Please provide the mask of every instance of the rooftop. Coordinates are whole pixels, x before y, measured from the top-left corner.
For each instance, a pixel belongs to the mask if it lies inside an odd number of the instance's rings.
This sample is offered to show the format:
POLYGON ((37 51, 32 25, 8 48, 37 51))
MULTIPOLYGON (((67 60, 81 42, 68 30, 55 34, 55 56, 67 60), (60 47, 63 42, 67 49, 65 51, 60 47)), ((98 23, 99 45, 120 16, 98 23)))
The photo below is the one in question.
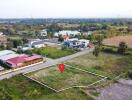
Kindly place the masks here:
POLYGON ((38 55, 29 56, 27 55, 20 55, 22 56, 18 56, 7 60, 6 62, 13 65, 17 65, 22 63, 26 61, 29 61, 40 58, 42 57, 38 55))
POLYGON ((5 55, 12 54, 16 53, 10 50, 2 50, 4 51, 0 51, 0 57, 5 55))
POLYGON ((8 54, 6 55, 0 56, 0 60, 6 61, 6 60, 19 56, 19 54, 12 53, 14 54, 10 53, 12 54, 8 54))

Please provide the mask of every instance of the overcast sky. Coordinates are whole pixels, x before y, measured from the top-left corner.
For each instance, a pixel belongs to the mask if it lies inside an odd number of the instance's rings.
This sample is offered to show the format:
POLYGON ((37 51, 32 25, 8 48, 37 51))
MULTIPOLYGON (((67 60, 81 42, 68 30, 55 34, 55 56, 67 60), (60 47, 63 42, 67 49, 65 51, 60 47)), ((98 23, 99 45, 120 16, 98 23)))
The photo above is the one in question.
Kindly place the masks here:
POLYGON ((132 0, 0 0, 0 18, 61 18, 95 18, 100 17, 98 18, 104 17, 102 18, 113 17, 117 18, 126 17, 132 17, 132 0))

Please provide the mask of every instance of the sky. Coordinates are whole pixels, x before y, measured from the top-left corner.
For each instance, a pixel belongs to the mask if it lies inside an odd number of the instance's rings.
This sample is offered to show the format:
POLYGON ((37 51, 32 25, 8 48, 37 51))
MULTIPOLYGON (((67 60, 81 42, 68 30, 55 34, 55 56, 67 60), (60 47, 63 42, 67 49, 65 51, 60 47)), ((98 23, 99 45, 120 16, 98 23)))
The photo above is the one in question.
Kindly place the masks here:
POLYGON ((132 16, 132 0, 0 0, 0 18, 125 18, 127 17, 131 18, 132 16))

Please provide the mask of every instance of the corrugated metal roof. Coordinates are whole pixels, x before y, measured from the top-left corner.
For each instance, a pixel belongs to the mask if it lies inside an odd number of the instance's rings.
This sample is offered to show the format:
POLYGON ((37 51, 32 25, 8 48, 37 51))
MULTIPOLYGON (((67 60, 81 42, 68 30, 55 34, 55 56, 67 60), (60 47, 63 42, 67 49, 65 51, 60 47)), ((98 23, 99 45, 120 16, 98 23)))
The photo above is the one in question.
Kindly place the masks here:
POLYGON ((25 60, 25 58, 29 57, 25 55, 24 56, 20 56, 12 58, 7 60, 8 63, 18 65, 19 63, 23 63, 25 60))
POLYGON ((5 55, 12 54, 15 52, 8 50, 2 50, 4 51, 0 51, 0 57, 5 55))
POLYGON ((19 54, 14 54, 16 53, 12 54, 9 54, 1 56, 0 55, 0 60, 6 61, 6 60, 19 56, 19 54))
POLYGON ((26 61, 29 61, 40 58, 42 57, 38 55, 29 56, 25 55, 20 55, 22 56, 18 56, 7 60, 6 62, 12 65, 17 65, 21 64, 26 61))
POLYGON ((26 61, 29 61, 40 58, 42 57, 38 55, 35 55, 25 58, 26 61))

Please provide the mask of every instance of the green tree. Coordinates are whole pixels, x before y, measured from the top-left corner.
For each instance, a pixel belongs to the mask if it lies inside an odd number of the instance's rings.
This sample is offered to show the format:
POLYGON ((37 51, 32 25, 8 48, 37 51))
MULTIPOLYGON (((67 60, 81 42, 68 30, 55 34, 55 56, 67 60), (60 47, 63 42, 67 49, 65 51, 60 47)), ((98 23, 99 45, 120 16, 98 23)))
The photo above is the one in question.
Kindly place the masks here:
POLYGON ((61 36, 63 35, 59 35, 58 40, 59 42, 63 42, 64 40, 65 39, 61 36))
POLYGON ((5 48, 5 46, 3 42, 2 42, 0 46, 0 49, 4 50, 5 48))
POLYGON ((97 58, 99 55, 100 51, 100 47, 99 46, 95 46, 95 48, 93 52, 93 56, 94 54, 97 58))
POLYGON ((127 49, 127 44, 124 42, 120 42, 119 44, 118 51, 117 52, 121 54, 125 54, 125 53, 127 49))
POLYGON ((101 34, 96 37, 97 43, 98 46, 102 46, 102 42, 104 38, 105 37, 101 34))
POLYGON ((20 40, 13 40, 13 47, 16 48, 18 48, 16 47, 22 45, 22 41, 20 40))

